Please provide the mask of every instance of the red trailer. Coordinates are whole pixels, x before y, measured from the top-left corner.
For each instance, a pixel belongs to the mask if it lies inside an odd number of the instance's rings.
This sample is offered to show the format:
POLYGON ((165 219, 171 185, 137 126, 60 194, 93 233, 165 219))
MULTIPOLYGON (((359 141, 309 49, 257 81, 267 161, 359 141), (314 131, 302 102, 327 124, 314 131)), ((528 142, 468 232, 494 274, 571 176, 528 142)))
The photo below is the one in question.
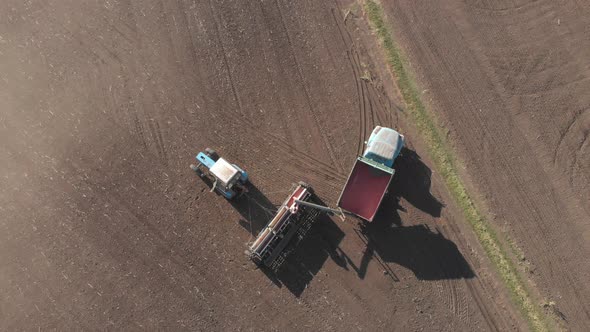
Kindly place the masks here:
POLYGON ((342 192, 338 201, 338 206, 343 209, 368 221, 373 220, 384 197, 395 172, 393 169, 364 157, 358 157, 354 165, 342 192))

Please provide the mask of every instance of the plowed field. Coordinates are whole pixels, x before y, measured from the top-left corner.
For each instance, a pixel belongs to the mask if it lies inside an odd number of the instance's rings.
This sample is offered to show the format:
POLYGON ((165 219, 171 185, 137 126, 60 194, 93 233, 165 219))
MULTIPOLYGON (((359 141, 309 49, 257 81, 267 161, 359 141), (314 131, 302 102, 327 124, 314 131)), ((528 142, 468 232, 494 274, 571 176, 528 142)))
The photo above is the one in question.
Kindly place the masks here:
POLYGON ((496 226, 510 238, 522 252, 522 264, 546 303, 553 302, 551 309, 567 328, 581 331, 590 329, 590 288, 586 285, 590 275, 590 102, 590 38, 590 4, 583 1, 495 1, 448 1, 444 2, 382 1, 420 81, 426 91, 425 96, 448 129, 466 163, 466 172, 488 206, 496 226))
MULTIPOLYGON (((419 139, 406 117, 380 53, 360 11, 354 4, 318 1, 27 1, 5 0, 0 5, 0 295, 0 330, 119 330, 134 329, 251 330, 502 330, 523 328, 472 235, 430 165, 419 139), (243 255, 246 247, 287 194, 292 183, 302 180, 311 184, 323 202, 333 207, 355 158, 375 125, 391 126, 406 135, 409 145, 396 164, 397 173, 376 222, 366 226, 355 219, 321 218, 309 235, 276 276, 259 270, 243 255), (253 181, 249 193, 232 203, 217 195, 187 167, 204 147, 214 147, 220 155, 246 169, 253 181)), ((585 184, 570 180, 588 165, 583 142, 575 153, 568 148, 579 143, 577 134, 588 123, 582 99, 552 97, 548 100, 518 88, 527 75, 511 78, 507 70, 483 87, 474 74, 485 75, 475 61, 460 68, 456 84, 478 89, 477 108, 460 104, 460 93, 447 114, 471 111, 457 131, 473 144, 465 147, 476 169, 489 177, 488 187, 507 196, 498 196, 499 218, 516 231, 534 260, 537 272, 576 266, 583 272, 571 270, 538 278, 544 288, 556 279, 556 291, 573 292, 588 264, 581 240, 588 234, 574 231, 588 211, 582 206, 585 184), (548 112, 533 118, 525 110, 512 114, 496 87, 505 82, 530 97, 512 98, 515 106, 562 101, 581 107, 559 108, 568 118, 548 112), (559 189, 572 194, 567 202, 559 189), (543 237, 555 243, 550 251, 543 237), (472 152, 476 148, 490 154, 472 152)), ((540 87, 550 89, 575 77, 562 91, 583 91, 584 81, 581 61, 540 87)), ((520 69, 538 68, 538 79, 547 78, 543 69, 561 57, 550 52, 543 58, 523 48, 520 69)), ((586 290, 582 287, 571 307, 562 307, 568 317, 583 317, 586 290)), ((439 58, 411 48, 427 66, 439 58)), ((559 50, 565 54, 582 46, 571 42, 559 50)), ((556 31, 576 23, 565 16, 556 31)), ((443 55, 457 54, 456 45, 450 45, 443 55)), ((418 34, 425 23, 408 30, 418 34)), ((498 67, 510 66, 497 57, 498 67)), ((395 4, 412 11, 409 3, 395 4)), ((465 29, 466 20, 453 27, 465 29)), ((475 42, 473 30, 466 41, 475 42)))

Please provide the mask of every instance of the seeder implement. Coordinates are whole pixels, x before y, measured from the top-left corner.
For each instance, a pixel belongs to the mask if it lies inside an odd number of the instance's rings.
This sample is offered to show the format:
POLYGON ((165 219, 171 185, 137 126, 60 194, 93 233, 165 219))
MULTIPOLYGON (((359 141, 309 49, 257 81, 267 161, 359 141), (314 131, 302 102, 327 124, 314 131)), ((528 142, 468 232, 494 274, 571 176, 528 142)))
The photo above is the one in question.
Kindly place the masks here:
POLYGON ((277 213, 269 223, 263 228, 247 251, 250 258, 259 266, 265 266, 276 272, 291 251, 296 247, 297 243, 303 239, 305 235, 322 210, 303 204, 314 200, 314 196, 312 188, 308 185, 300 182, 278 210, 277 213))

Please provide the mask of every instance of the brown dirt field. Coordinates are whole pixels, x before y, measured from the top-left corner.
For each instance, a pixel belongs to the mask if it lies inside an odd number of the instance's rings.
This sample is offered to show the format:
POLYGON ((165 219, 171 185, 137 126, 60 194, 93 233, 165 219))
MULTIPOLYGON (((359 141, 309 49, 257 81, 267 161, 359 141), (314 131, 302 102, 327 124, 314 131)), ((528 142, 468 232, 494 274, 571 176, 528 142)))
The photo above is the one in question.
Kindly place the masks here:
POLYGON ((590 288, 587 283, 590 278, 590 105, 590 4, 586 1, 522 1, 504 0, 482 1, 471 0, 438 2, 404 1, 382 1, 421 84, 427 91, 424 95, 449 131, 466 165, 466 172, 492 214, 495 225, 516 243, 527 259, 522 264, 543 298, 538 301, 556 302, 554 310, 566 328, 580 331, 590 329, 590 288))
MULTIPOLYGON (((10 0, 0 3, 0 330, 198 329, 203 330, 502 330, 523 328, 475 240, 435 174, 391 89, 391 77, 379 75, 385 67, 364 20, 354 15, 345 16, 344 5, 335 2, 245 1, 108 1, 104 2, 52 1, 45 3, 10 0), (376 222, 363 227, 354 220, 321 219, 278 275, 266 275, 244 256, 246 244, 269 218, 268 210, 283 200, 291 183, 301 180, 311 183, 323 201, 333 206, 355 157, 374 124, 393 126, 407 135, 410 147, 399 161, 392 188, 376 222), (249 194, 231 203, 214 193, 187 168, 197 152, 209 146, 248 171, 253 182, 249 194)), ((565 154, 576 133, 568 131, 556 155, 565 154)), ((568 229, 554 228, 546 231, 574 240, 568 229)), ((546 253, 550 258, 565 252, 561 247, 546 253)), ((541 195, 526 196, 532 205, 541 195)), ((566 263, 588 264, 568 257, 566 263)), ((524 142, 516 139, 510 146, 515 148, 524 142)), ((568 249, 574 243, 555 243, 568 249)), ((569 290, 564 279, 559 290, 569 290)), ((565 217, 572 211, 554 211, 565 217)), ((545 266, 537 260, 537 271, 545 266)), ((581 275, 570 271, 570 279, 581 275)))

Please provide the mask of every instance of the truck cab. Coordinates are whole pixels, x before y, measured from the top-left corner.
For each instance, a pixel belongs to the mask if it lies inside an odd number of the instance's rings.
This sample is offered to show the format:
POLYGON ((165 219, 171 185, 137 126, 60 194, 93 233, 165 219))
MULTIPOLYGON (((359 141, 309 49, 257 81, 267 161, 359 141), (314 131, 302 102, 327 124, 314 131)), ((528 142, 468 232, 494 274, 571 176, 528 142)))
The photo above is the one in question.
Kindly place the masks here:
POLYGON ((208 173, 213 177, 214 182, 212 190, 216 190, 228 200, 233 198, 240 192, 241 192, 248 181, 248 174, 242 169, 236 165, 231 163, 217 155, 214 150, 206 149, 206 152, 201 152, 195 157, 199 164, 190 167, 202 177, 205 175, 199 167, 203 166, 208 169, 208 173))
POLYGON ((386 166, 393 169, 393 163, 400 153, 404 145, 404 136, 393 129, 385 127, 377 126, 372 132, 366 144, 366 148, 363 157, 370 159, 378 163, 386 166))

